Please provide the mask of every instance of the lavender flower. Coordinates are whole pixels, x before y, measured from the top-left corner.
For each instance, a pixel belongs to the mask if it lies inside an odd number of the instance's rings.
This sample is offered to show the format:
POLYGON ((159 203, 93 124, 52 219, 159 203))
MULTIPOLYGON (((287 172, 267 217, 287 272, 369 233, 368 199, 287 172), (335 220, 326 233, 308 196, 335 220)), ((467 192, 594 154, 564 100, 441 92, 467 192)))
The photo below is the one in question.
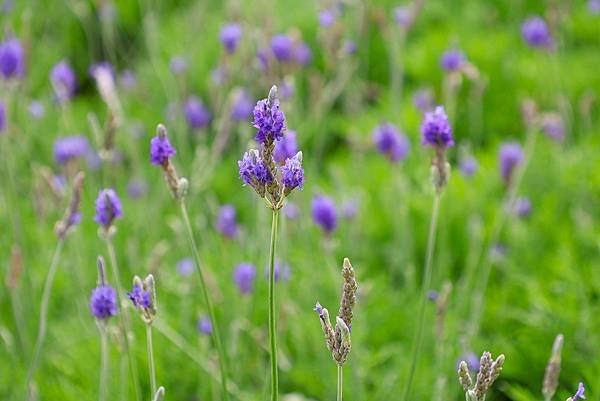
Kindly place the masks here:
POLYGON ((275 143, 274 158, 277 163, 284 163, 288 159, 293 157, 298 151, 298 147, 296 139, 296 132, 291 130, 286 132, 283 136, 281 140, 275 143))
POLYGON ((148 185, 145 180, 137 179, 133 179, 128 182, 127 190, 128 196, 133 199, 138 199, 144 196, 148 193, 148 185))
POLYGON ((210 320, 207 316, 202 316, 204 317, 200 318, 197 324, 197 328, 199 332, 209 337, 212 333, 212 324, 210 320))
POLYGON ((351 40, 345 40, 343 46, 343 52, 349 55, 355 54, 357 50, 357 46, 355 42, 351 40))
POLYGON ((132 291, 127 293, 127 295, 135 307, 150 308, 152 304, 152 297, 150 292, 143 290, 142 285, 136 284, 132 287, 132 291))
POLYGON ((409 27, 412 22, 412 12, 410 8, 406 6, 399 6, 394 9, 394 19, 397 25, 405 28, 409 27))
POLYGON ((253 289, 253 285, 256 274, 256 270, 255 266, 249 263, 241 263, 236 266, 233 276, 235 282, 239 289, 242 294, 247 294, 251 293, 253 289))
POLYGON ((284 190, 286 194, 297 187, 301 189, 303 188, 304 178, 304 171, 302 165, 302 152, 298 152, 294 157, 286 159, 284 166, 281 167, 282 178, 282 182, 284 186, 284 190))
POLYGON ((221 42, 224 46, 228 53, 234 53, 237 47, 242 35, 242 31, 240 25, 235 23, 231 23, 223 26, 220 31, 219 38, 221 42))
POLYGON ((456 366, 457 371, 459 369, 460 361, 465 361, 470 372, 475 372, 479 371, 480 365, 480 360, 477 355, 473 352, 470 351, 465 353, 461 355, 457 361, 456 366))
POLYGON ((499 152, 499 166, 501 175, 505 183, 510 184, 514 170, 514 169, 522 163, 524 158, 523 152, 520 145, 516 143, 506 143, 501 145, 499 152))
POLYGON ((184 106, 185 117, 189 127, 192 129, 201 129, 207 127, 211 120, 211 115, 202 102, 197 97, 191 96, 186 102, 184 106))
POLYGON ((79 135, 75 136, 61 137, 56 139, 54 146, 54 156, 56 163, 63 165, 73 159, 87 155, 89 153, 90 149, 89 143, 86 137, 79 135))
MULTIPOLYGON (((277 283, 280 279, 283 281, 288 281, 291 275, 290 268, 288 263, 283 264, 283 269, 282 264, 279 259, 276 259, 274 265, 274 279, 277 283)), ((269 268, 268 263, 265 269, 265 276, 268 281, 269 278, 269 268)))
POLYGON ((252 112, 254 107, 253 101, 245 90, 238 90, 234 95, 234 100, 231 109, 231 118, 236 121, 243 121, 248 119, 252 112))
POLYGON ((137 78, 134 72, 130 70, 125 70, 120 74, 119 79, 120 85, 126 90, 131 90, 135 88, 137 84, 137 78))
POLYGON ((317 301, 313 310, 318 313, 320 317, 323 317, 323 308, 321 304, 317 301))
POLYGON ((234 205, 226 204, 221 207, 218 214, 217 223, 217 227, 218 231, 224 235, 229 238, 235 238, 238 234, 238 226, 236 220, 236 211, 234 205))
POLYGON ((422 143, 424 145, 428 145, 434 147, 446 148, 454 145, 454 142, 452 134, 452 130, 443 106, 437 106, 433 112, 426 112, 421 127, 421 131, 423 136, 422 143))
POLYGON ((336 14, 334 9, 326 9, 322 11, 319 14, 318 18, 320 26, 324 28, 330 28, 335 23, 336 19, 336 14))
POLYGON ((45 113, 45 108, 43 104, 39 101, 34 100, 29 104, 29 108, 28 109, 31 116, 35 119, 39 119, 43 117, 45 113))
POLYGON ((186 58, 182 56, 176 56, 172 57, 169 63, 169 68, 172 74, 176 76, 182 75, 187 69, 188 67, 188 62, 186 58))
POLYGON ((253 126, 258 129, 255 139, 262 144, 269 142, 277 141, 281 139, 286 129, 285 117, 284 113, 280 110, 279 99, 275 98, 270 105, 269 99, 263 99, 257 102, 253 112, 254 118, 253 126))
POLYGON ((292 39, 287 35, 283 34, 279 34, 272 37, 270 44, 271 51, 277 59, 281 62, 288 62, 292 60, 293 56, 293 43, 292 39))
POLYGON ((410 146, 408 139, 398 131, 398 130, 392 123, 383 123, 375 128, 373 135, 373 140, 379 152, 389 158, 393 163, 404 159, 408 153, 410 146))
POLYGON ((7 128, 6 111, 6 109, 4 103, 0 101, 0 134, 5 132, 7 128))
POLYGON ((342 214, 343 217, 349 220, 354 219, 356 216, 358 211, 359 205, 359 203, 357 199, 351 199, 344 201, 341 206, 342 214))
POLYGON ((157 308, 155 284, 154 278, 152 274, 148 274, 144 280, 137 276, 134 276, 133 281, 133 290, 127 294, 132 303, 138 312, 143 321, 148 325, 152 324, 157 314, 157 308))
POLYGON ((176 151, 170 142, 167 135, 161 136, 157 134, 156 136, 151 139, 150 146, 150 159, 152 164, 159 165, 166 165, 169 161, 169 159, 175 155, 176 151))
POLYGON ((270 57, 269 50, 265 48, 262 48, 257 51, 256 58, 258 64, 258 68, 262 71, 264 71, 268 70, 270 57))
POLYGON ((298 206, 294 203, 290 202, 287 202, 283 208, 283 211, 286 218, 290 220, 294 220, 298 218, 300 214, 300 210, 298 206))
POLYGON ((331 198, 322 195, 318 195, 313 198, 312 205, 312 215, 314 222, 322 228, 326 234, 330 234, 337 228, 337 213, 335 205, 331 198))
POLYGON ((309 65, 312 61, 313 57, 312 55, 312 51, 308 44, 304 42, 300 42, 295 46, 294 51, 294 60, 299 64, 303 66, 309 65))
POLYGON ((75 73, 69 64, 66 60, 62 60, 53 67, 51 71, 50 77, 55 93, 57 99, 59 103, 64 103, 74 96, 76 88, 76 78, 75 73))
POLYGON ((426 112, 430 111, 434 108, 434 104, 433 93, 431 89, 422 89, 415 91, 412 97, 413 103, 421 112, 426 112))
POLYGON ((109 285, 101 285, 93 289, 90 299, 90 308, 92 315, 101 320, 106 319, 117 314, 117 302, 116 291, 109 285))
POLYGON ((520 218, 525 218, 529 216, 532 208, 531 203, 529 199, 525 197, 520 197, 522 198, 518 198, 514 201, 513 208, 513 212, 520 218))
POLYGON ((560 115, 556 113, 545 113, 542 117, 541 126, 542 132, 552 139, 558 141, 562 141, 565 136, 565 128, 564 123, 560 115))
POLYGON ((476 159, 471 156, 469 156, 464 158, 460 161, 459 168, 462 173, 465 177, 472 177, 476 172, 478 168, 478 164, 476 159))
POLYGON ((122 217, 122 208, 120 200, 113 189, 105 189, 100 191, 96 201, 96 214, 94 218, 95 222, 106 228, 110 227, 115 219, 122 217))
POLYGON ((463 68, 466 62, 466 58, 463 52, 457 49, 451 49, 442 54, 440 60, 440 64, 443 69, 449 72, 457 71, 463 68))
POLYGON ((548 49, 553 47, 554 43, 553 39, 546 23, 540 16, 534 16, 524 21, 521 28, 521 32, 524 39, 532 48, 544 48, 548 49))
POLYGON ((593 14, 600 14, 600 0, 588 0, 587 6, 588 4, 588 10, 593 14))
POLYGON ((192 258, 188 257, 182 259, 177 262, 176 268, 178 273, 183 276, 189 276, 193 273, 194 267, 194 262, 192 258))
POLYGON ((13 38, 14 39, 9 39, 2 43, 0 43, 0 74, 4 79, 8 80, 13 78, 17 79, 23 76, 25 67, 24 52, 20 43, 18 40, 13 38))
POLYGON ((576 401, 582 399, 586 399, 584 392, 585 392, 584 384, 580 382, 578 386, 578 389, 572 398, 571 397, 572 401, 576 401))

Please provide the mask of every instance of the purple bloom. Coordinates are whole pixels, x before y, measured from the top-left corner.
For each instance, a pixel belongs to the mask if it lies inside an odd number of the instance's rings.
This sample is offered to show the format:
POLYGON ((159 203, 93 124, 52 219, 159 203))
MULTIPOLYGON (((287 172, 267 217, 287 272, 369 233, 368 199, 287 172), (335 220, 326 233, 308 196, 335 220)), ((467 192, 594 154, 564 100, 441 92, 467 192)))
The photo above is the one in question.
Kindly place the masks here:
POLYGON ((152 296, 150 292, 143 290, 141 286, 136 284, 133 287, 132 291, 127 293, 129 298, 135 307, 140 307, 146 309, 150 308, 152 305, 152 296))
POLYGON ((457 49, 452 49, 447 51, 441 56, 440 60, 440 64, 443 69, 449 72, 460 70, 464 66, 466 62, 466 58, 463 52, 457 49))
POLYGON ((317 301, 313 310, 318 313, 320 317, 323 317, 323 308, 321 304, 317 301))
POLYGON ((176 56, 172 57, 169 63, 169 68, 172 74, 177 76, 181 75, 187 70, 188 66, 188 62, 186 58, 182 56, 176 56))
POLYGON ((303 153, 299 152, 291 158, 286 159, 285 164, 281 168, 282 178, 282 182, 285 188, 286 193, 298 187, 301 189, 303 188, 304 178, 304 171, 302 165, 302 154, 303 153))
POLYGON ((54 155, 55 161, 59 164, 64 164, 73 159, 87 155, 89 153, 90 149, 89 143, 86 137, 77 134, 76 136, 60 137, 56 139, 54 146, 54 155))
POLYGON ((584 384, 580 382, 578 386, 578 389, 572 398, 572 401, 576 401, 582 399, 586 399, 585 395, 584 394, 585 391, 584 384))
POLYGON ((397 24, 402 27, 407 27, 411 24, 412 20, 412 12, 410 8, 406 6, 399 6, 394 9, 394 19, 397 24))
POLYGON ((439 292, 435 290, 429 290, 427 293, 427 299, 433 302, 437 301, 439 297, 439 292))
POLYGON ((122 218, 122 208, 120 200, 113 189, 105 189, 100 191, 96 201, 96 214, 94 218, 94 221, 106 228, 112 225, 112 222, 117 218, 122 218))
MULTIPOLYGON (((274 279, 276 283, 281 279, 284 281, 288 281, 291 275, 290 270, 289 264, 283 264, 283 270, 281 267, 281 262, 276 258, 274 265, 274 279)), ((265 268, 265 276, 268 281, 269 275, 269 268, 268 264, 265 268)))
POLYGON ((159 165, 164 165, 168 162, 170 158, 176 154, 176 150, 174 148, 171 144, 167 136, 161 136, 157 135, 151 139, 150 146, 150 160, 152 164, 159 165))
POLYGON ((224 68, 220 67, 215 67, 211 72, 211 78, 214 84, 218 86, 222 85, 227 79, 228 75, 227 76, 227 72, 224 68))
POLYGON ((6 113, 6 109, 4 103, 0 101, 0 134, 5 132, 7 127, 6 113))
POLYGON ((195 265, 193 259, 188 257, 182 259, 177 262, 176 268, 178 273, 183 276, 189 276, 193 273, 195 265))
POLYGON ((334 231, 337 226, 337 211, 334 202, 329 197, 318 195, 313 198, 312 205, 312 216, 315 223, 320 226, 328 234, 334 231))
POLYGON ((235 282, 239 289, 242 294, 247 294, 251 293, 253 289, 253 285, 256 274, 256 270, 255 266, 249 263, 239 263, 235 268, 233 276, 235 282))
POLYGON ((556 113, 545 113, 542 119, 541 126, 542 132, 552 139, 558 141, 562 141, 565 136, 565 128, 564 123, 560 115, 556 113))
POLYGON ((76 78, 75 73, 69 64, 66 60, 62 60, 53 67, 51 71, 50 77, 58 102, 62 103, 70 99, 74 96, 76 88, 76 78))
POLYGON ((263 161, 259 159, 256 163, 254 167, 254 175, 259 184, 266 185, 271 183, 274 181, 274 177, 263 161))
POLYGON ((541 17, 535 16, 524 21, 521 28, 522 35, 525 41, 533 48, 552 48, 554 44, 553 39, 546 23, 541 17))
POLYGON ((456 370, 458 370, 461 361, 465 361, 469 370, 473 372, 475 372, 479 371, 480 365, 480 361, 476 354, 472 352, 466 352, 459 357, 456 364, 456 370))
POLYGON ((265 71, 268 69, 269 65, 269 60, 270 58, 268 49, 264 48, 262 48, 257 51, 256 57, 258 64, 258 66, 261 71, 265 71))
POLYGON ((420 111, 425 112, 431 111, 434 107, 434 101, 433 94, 431 89, 421 89, 414 92, 412 99, 414 104, 420 111))
POLYGON ((245 185, 249 185, 253 186, 254 181, 255 177, 255 172, 257 161, 257 153, 250 151, 252 152, 245 152, 243 159, 238 161, 239 175, 245 185))
POLYGON ((24 56, 24 52, 20 43, 17 39, 9 39, 0 44, 0 74, 5 79, 20 78, 23 76, 25 67, 24 56))
POLYGON ((146 195, 148 191, 148 187, 147 183, 143 180, 139 179, 131 179, 128 184, 127 191, 130 198, 134 199, 138 199, 146 195))
POLYGON ((506 143, 501 145, 499 152, 499 166, 502 177, 506 184, 510 183, 514 169, 521 164, 524 158, 523 152, 520 145, 517 143, 506 143))
POLYGON ((472 177, 476 172, 478 168, 478 164, 476 159, 473 157, 469 156, 464 158, 460 161, 459 168, 462 173, 465 177, 472 177))
POLYGON ((392 123, 384 123, 375 128, 373 135, 373 140, 379 152, 389 158, 391 162, 396 162, 405 158, 408 153, 410 146, 408 139, 398 131, 398 130, 392 123))
POLYGON ((309 65, 312 61, 313 57, 312 56, 312 52, 308 44, 304 42, 300 42, 295 46, 294 51, 294 60, 299 64, 304 66, 309 65))
POLYGON ((359 205, 359 203, 357 199, 351 199, 343 202, 341 206, 342 212, 342 216, 347 219, 354 219, 356 216, 358 211, 359 205))
POLYGON ((39 119, 43 117, 45 113, 45 108, 43 104, 39 101, 33 100, 29 105, 29 112, 31 116, 35 119, 39 119))
POLYGON ((236 220, 236 210, 234 206, 229 204, 226 204, 221 207, 218 214, 217 223, 217 227, 218 231, 224 235, 229 238, 235 238, 238 234, 238 228, 236 220))
POLYGON ((356 53, 357 49, 357 46, 355 42, 351 40, 346 40, 343 45, 343 51, 347 54, 352 54, 356 53))
POLYGON ((197 327, 198 331, 203 334, 208 336, 212 334, 212 324, 210 320, 207 316, 205 316, 198 320, 197 327))
POLYGON ((185 117, 188 124, 191 129, 201 129, 207 127, 211 119, 211 114, 197 97, 191 96, 186 102, 184 106, 185 117))
POLYGON ((296 135, 295 131, 290 130, 284 135, 281 140, 275 143, 274 158, 277 163, 284 163, 286 159, 292 158, 298 151, 298 147, 296 139, 296 135))
POLYGON ((531 203, 529 199, 525 197, 520 197, 522 198, 517 198, 514 202, 513 206, 513 210, 516 215, 521 218, 525 218, 529 216, 532 208, 531 203))
POLYGON ((99 319, 106 319, 117 314, 117 298, 115 290, 110 285, 101 285, 93 289, 90 299, 90 308, 92 315, 99 319))
POLYGON ((600 14, 600 0, 588 0, 588 10, 593 14, 600 14))
POLYGON ((237 47, 242 35, 242 31, 240 25, 235 23, 231 23, 223 26, 220 31, 219 38, 222 43, 226 49, 229 54, 234 53, 237 47))
POLYGON ((132 90, 137 84, 137 78, 134 72, 130 70, 124 70, 120 75, 119 80, 122 87, 127 90, 132 90))
POLYGON ((283 210, 284 213, 286 218, 290 220, 294 220, 298 218, 300 214, 300 209, 295 203, 289 202, 284 205, 283 210))
POLYGON ((320 12, 318 17, 320 26, 324 28, 330 28, 335 23, 336 19, 336 14, 334 9, 326 9, 320 12))
POLYGON ((248 119, 251 114, 253 110, 254 105, 252 100, 248 94, 245 90, 241 90, 236 92, 234 96, 234 101, 232 105, 231 112, 231 118, 236 121, 243 121, 248 119))
POLYGON ((293 56, 293 43, 292 39, 287 35, 283 34, 279 34, 272 37, 270 44, 271 50, 277 59, 282 62, 288 62, 292 60, 293 56))
POLYGON ((422 143, 424 145, 429 145, 435 147, 439 147, 446 148, 454 145, 454 142, 452 134, 452 130, 443 106, 437 106, 433 112, 426 112, 421 127, 421 131, 423 136, 422 143))
POLYGON ((281 85, 279 89, 279 94, 281 99, 285 100, 290 98, 294 96, 295 90, 295 86, 293 81, 286 79, 285 81, 281 83, 281 85))
POLYGON ((279 109, 279 99, 273 98, 271 107, 269 104, 268 99, 264 99, 257 102, 253 112, 254 118, 253 126, 258 129, 255 139, 262 144, 268 142, 280 140, 283 136, 285 129, 286 131, 285 117, 284 113, 279 109))

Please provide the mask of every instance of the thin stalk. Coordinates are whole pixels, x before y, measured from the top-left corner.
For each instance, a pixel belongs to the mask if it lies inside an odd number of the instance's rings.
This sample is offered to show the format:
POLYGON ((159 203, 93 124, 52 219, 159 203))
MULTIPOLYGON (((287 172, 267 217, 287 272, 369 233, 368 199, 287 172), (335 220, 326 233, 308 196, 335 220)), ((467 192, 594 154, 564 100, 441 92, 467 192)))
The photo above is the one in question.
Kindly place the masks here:
POLYGON ((275 306, 275 273, 274 268, 276 247, 277 231, 279 215, 279 210, 273 209, 271 234, 269 260, 269 290, 268 294, 269 312, 269 333, 270 351, 271 373, 271 401, 278 401, 278 373, 277 354, 276 331, 275 306))
POLYGON ((147 349, 149 369, 150 380, 151 386, 151 391, 152 397, 156 392, 157 388, 156 387, 156 378, 155 369, 153 348, 152 333, 152 328, 151 324, 146 324, 146 329, 147 349))
POLYGON ((100 328, 100 334, 101 356, 101 363, 99 387, 99 401, 105 401, 108 388, 108 370, 109 364, 108 343, 107 338, 106 327, 104 327, 104 322, 99 322, 100 328))
POLYGON ((56 273, 57 272, 61 254, 64 247, 64 238, 59 238, 57 244, 46 279, 44 286, 40 311, 40 318, 34 354, 27 376, 27 383, 28 391, 30 391, 33 378, 38 365, 47 329, 47 319, 49 302, 56 273))
POLYGON ((336 400, 338 401, 342 401, 343 391, 343 366, 338 364, 337 367, 337 395, 336 400))
POLYGON ((436 235, 438 215, 440 203, 440 194, 436 192, 433 201, 431 220, 429 230, 426 257, 425 271, 423 276, 419 307, 417 319, 416 333, 414 338, 411 362, 409 373, 402 400, 407 401, 410 397, 411 386, 413 381, 421 346, 423 334, 425 317, 425 311, 427 299, 427 292, 431 286, 432 270, 432 261, 436 235))
POLYGON ((219 356, 222 390, 222 400, 227 401, 229 398, 228 387, 227 380, 228 382, 225 354, 222 344, 212 302, 209 296, 208 290, 201 266, 200 257, 195 239, 193 233, 186 205, 182 199, 180 203, 181 212, 184 223, 189 244, 192 250, 196 268, 200 281, 201 292, 212 324, 212 337, 219 356))
MULTIPOLYGON (((124 298, 124 291, 120 279, 120 275, 115 250, 110 236, 106 236, 106 240, 107 248, 112 269, 116 284, 119 303, 121 313, 119 314, 123 337, 123 343, 128 359, 130 372, 137 401, 141 401, 141 399, 137 367, 129 341, 129 315, 128 308, 124 307, 126 304, 124 298)), ((123 376, 120 381, 124 381, 123 376)))

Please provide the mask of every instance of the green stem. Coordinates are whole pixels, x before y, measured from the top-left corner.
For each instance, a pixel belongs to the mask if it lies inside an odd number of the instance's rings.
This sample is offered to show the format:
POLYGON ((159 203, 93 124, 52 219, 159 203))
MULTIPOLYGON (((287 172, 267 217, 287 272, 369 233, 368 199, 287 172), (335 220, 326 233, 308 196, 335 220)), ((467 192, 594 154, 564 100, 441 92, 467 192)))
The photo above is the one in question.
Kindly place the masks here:
POLYGON ((271 401, 278 401, 278 373, 277 354, 276 331, 275 306, 275 273, 274 268, 276 247, 277 231, 279 214, 279 210, 273 209, 269 259, 269 290, 268 294, 269 312, 269 333, 270 351, 271 373, 271 401))
MULTIPOLYGON (((128 358, 130 374, 131 374, 133 384, 136 398, 137 401, 141 400, 137 367, 129 341, 129 313, 124 298, 124 293, 120 278, 120 272, 118 266, 116 255, 110 234, 106 233, 106 241, 109 257, 115 279, 121 314, 119 314, 123 338, 123 344, 128 358)), ((120 380, 124 381, 123 376, 120 380)))
POLYGON ((64 238, 59 238, 45 282, 44 286, 40 311, 40 318, 34 354, 27 376, 27 385, 30 396, 32 395, 31 390, 33 390, 31 387, 34 374, 38 364, 46 334, 47 328, 47 317, 50 297, 51 295, 54 279, 58 268, 60 258, 64 245, 64 238))
POLYGON ((108 343, 107 338, 106 327, 104 327, 104 322, 99 322, 100 328, 101 359, 100 379, 99 392, 99 401, 105 401, 108 388, 108 370, 109 364, 108 343))
POLYGON ((208 310, 209 317, 212 325, 212 338, 219 356, 222 390, 222 400, 227 401, 229 398, 228 387, 227 380, 228 382, 225 354, 222 345, 214 310, 208 291, 204 275, 202 271, 200 257, 192 229, 187 209, 183 199, 180 201, 180 205, 182 216, 186 229, 187 238, 192 251, 201 286, 201 291, 205 305, 208 310))
POLYGON ((155 369, 153 348, 152 333, 152 328, 151 324, 146 324, 147 353, 148 355, 149 371, 151 387, 151 396, 153 397, 157 390, 156 383, 156 378, 155 369))
POLYGON ((433 200, 432 213, 428 237, 425 269, 423 277, 420 299, 420 303, 417 318, 416 334, 414 340, 412 353, 411 364, 407 381, 402 400, 407 401, 410 397, 411 386, 413 381, 421 346, 423 334, 425 317, 425 310, 427 299, 427 292, 431 285, 433 249, 434 251, 438 216, 440 201, 440 194, 437 192, 433 200))
POLYGON ((336 400, 338 401, 342 401, 343 391, 343 366, 338 364, 337 367, 337 395, 336 400))

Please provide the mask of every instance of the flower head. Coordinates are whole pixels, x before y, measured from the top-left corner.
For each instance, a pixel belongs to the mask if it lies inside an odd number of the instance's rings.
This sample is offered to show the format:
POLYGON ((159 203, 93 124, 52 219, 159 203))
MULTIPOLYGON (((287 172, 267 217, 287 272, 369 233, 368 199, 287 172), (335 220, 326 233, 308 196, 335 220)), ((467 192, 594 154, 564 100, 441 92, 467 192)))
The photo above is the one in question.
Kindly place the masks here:
POLYGON ((252 100, 248 94, 245 90, 239 90, 234 95, 234 100, 231 109, 231 118, 236 121, 243 121, 248 119, 251 114, 253 110, 254 105, 252 100))
POLYGON ((201 129, 207 127, 211 120, 211 114, 201 101, 197 97, 191 96, 185 103, 184 107, 184 111, 185 117, 189 127, 192 129, 201 129))
POLYGON ((399 6, 394 9, 394 19, 397 25, 405 28, 410 26, 412 22, 412 12, 410 8, 406 6, 399 6))
POLYGON ((532 48, 544 48, 549 49, 554 46, 554 42, 552 36, 546 23, 540 16, 534 16, 524 21, 521 28, 521 32, 524 39, 532 48))
POLYGON ((566 131, 564 123, 561 117, 558 113, 545 113, 542 117, 541 126, 542 132, 548 136, 548 137, 557 141, 562 141, 565 136, 565 131, 566 131))
POLYGON ((203 334, 208 336, 212 334, 212 324, 210 320, 207 316, 204 316, 198 320, 197 327, 198 331, 203 334))
POLYGON ((312 309, 316 312, 321 316, 322 316, 323 312, 323 308, 321 304, 317 301, 314 308, 312 309))
POLYGON ((253 289, 253 285, 256 274, 256 270, 255 266, 249 263, 239 263, 235 268, 233 276, 235 282, 239 289, 242 294, 247 294, 251 293, 253 289))
MULTIPOLYGON (((282 264, 279 259, 275 259, 274 266, 274 279, 276 283, 281 279, 284 281, 288 281, 291 275, 290 267, 288 263, 282 264)), ((269 267, 268 264, 265 268, 265 277, 269 280, 269 267)))
POLYGON ((151 324, 156 317, 157 309, 156 300, 155 283, 153 275, 149 274, 143 281, 140 277, 134 275, 132 291, 127 293, 127 294, 133 305, 139 313, 141 318, 147 324, 151 324))
POLYGON ((294 47, 292 39, 290 36, 283 34, 279 34, 272 37, 270 43, 271 51, 279 61, 284 62, 288 62, 292 60, 293 56, 293 47, 294 47))
POLYGON ((440 60, 440 64, 443 69, 449 72, 456 71, 460 70, 466 63, 466 58, 463 52, 457 49, 451 49, 442 54, 440 60))
POLYGON ((322 10, 319 14, 318 18, 320 26, 324 28, 330 28, 335 22, 337 18, 336 14, 334 9, 328 8, 329 9, 322 10))
POLYGON ((358 199, 354 198, 347 200, 343 202, 341 206, 342 216, 345 218, 350 220, 355 218, 358 212, 359 207, 359 203, 358 199))
POLYGON ((147 182, 141 179, 136 179, 134 178, 128 182, 127 190, 128 196, 132 199, 138 199, 146 195, 148 191, 148 186, 147 182))
POLYGON ((434 147, 446 148, 454 145, 451 127, 443 106, 437 106, 433 112, 426 112, 421 127, 422 137, 422 144, 434 147))
POLYGON ((478 166, 477 160, 473 157, 469 156, 464 158, 460 160, 459 168, 462 173, 465 177, 471 177, 476 173, 478 166))
POLYGON ((217 227, 218 231, 224 235, 229 238, 235 238, 238 234, 238 226, 236 220, 236 211, 234 205, 226 204, 221 207, 218 214, 217 223, 217 227))
POLYGON ((50 76, 51 80, 58 102, 62 103, 72 98, 75 93, 76 87, 76 78, 75 73, 69 64, 66 60, 62 60, 52 68, 50 76))
POLYGON ((150 159, 152 164, 159 165, 165 165, 169 160, 172 157, 176 154, 176 150, 171 144, 167 136, 158 134, 151 139, 150 146, 150 159))
POLYGON ((254 119, 253 126, 258 129, 255 139, 262 144, 269 142, 280 140, 283 136, 286 129, 285 119, 285 115, 280 109, 279 99, 275 97, 271 102, 270 99, 265 99, 258 101, 253 111, 254 119))
POLYGON ((588 4, 588 10, 593 14, 600 14, 600 0, 588 0, 587 6, 588 4))
POLYGON ((239 24, 231 23, 232 24, 227 24, 222 27, 219 34, 219 38, 221 42, 224 46, 228 53, 234 53, 242 36, 242 30, 239 24))
POLYGON ((99 319, 106 319, 117 314, 117 298, 115 290, 109 285, 105 285, 103 284, 93 289, 90 299, 90 310, 93 316, 99 319))
POLYGON ((506 184, 510 182, 515 168, 521 164, 524 158, 523 152, 520 145, 516 143, 506 143, 501 146, 499 152, 499 166, 501 175, 506 184))
POLYGON ((152 301, 151 300, 151 296, 150 292, 143 290, 141 285, 134 285, 131 292, 126 293, 134 306, 139 307, 147 308, 151 306, 152 301))
POLYGON ((389 158, 391 162, 396 162, 405 158, 410 148, 410 145, 407 138, 399 132, 397 128, 392 123, 384 123, 375 128, 373 135, 373 140, 379 152, 389 158))
POLYGON ((189 276, 193 273, 194 267, 194 262, 192 258, 187 257, 182 259, 177 262, 176 268, 178 273, 183 276, 189 276))
POLYGON ((300 214, 300 210, 298 206, 294 203, 290 202, 287 202, 283 208, 283 211, 286 218, 290 220, 294 220, 298 218, 300 214))
POLYGON ((0 43, 0 75, 5 79, 20 78, 23 76, 25 67, 24 54, 23 48, 18 40, 13 38, 14 39, 9 39, 2 43, 0 43))
POLYGON ((94 218, 94 221, 106 228, 112 225, 114 220, 122 217, 122 208, 120 200, 113 189, 105 189, 100 191, 96 201, 96 214, 94 218))
POLYGON ((412 97, 413 103, 421 112, 426 112, 431 111, 434 107, 434 100, 433 93, 431 89, 422 89, 415 91, 412 97))
POLYGON ((531 212, 532 207, 531 202, 528 197, 520 197, 515 200, 513 206, 513 211, 517 216, 521 218, 525 218, 529 216, 531 212))
POLYGON ((337 221, 338 219, 335 205, 332 199, 328 197, 320 195, 318 195, 313 198, 312 205, 312 215, 314 222, 318 225, 328 234, 334 231, 337 226, 337 221))
POLYGON ((35 100, 32 100, 29 105, 28 110, 31 116, 35 119, 39 119, 43 117, 45 113, 45 108, 43 103, 39 101, 35 100))
POLYGON ((284 186, 286 194, 297 187, 301 189, 303 188, 304 178, 304 171, 302 165, 302 152, 298 152, 296 155, 291 158, 286 159, 284 166, 281 167, 282 178, 282 182, 284 186))
POLYGON ((294 60, 299 64, 303 66, 309 65, 312 61, 313 57, 312 55, 312 51, 308 44, 304 42, 300 42, 295 46, 294 51, 294 60))
POLYGON ((292 158, 298 151, 298 147, 296 137, 296 131, 288 130, 281 140, 275 143, 274 158, 277 163, 284 163, 286 159, 292 158))
POLYGON ((187 69, 188 67, 188 62, 186 58, 182 56, 175 56, 170 59, 169 66, 169 68, 172 74, 176 76, 182 75, 187 69))
POLYGON ((89 153, 90 149, 89 143, 86 137, 79 135, 75 136, 70 136, 57 138, 54 144, 54 156, 56 163, 63 165, 73 159, 87 155, 89 153))

